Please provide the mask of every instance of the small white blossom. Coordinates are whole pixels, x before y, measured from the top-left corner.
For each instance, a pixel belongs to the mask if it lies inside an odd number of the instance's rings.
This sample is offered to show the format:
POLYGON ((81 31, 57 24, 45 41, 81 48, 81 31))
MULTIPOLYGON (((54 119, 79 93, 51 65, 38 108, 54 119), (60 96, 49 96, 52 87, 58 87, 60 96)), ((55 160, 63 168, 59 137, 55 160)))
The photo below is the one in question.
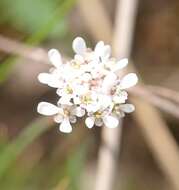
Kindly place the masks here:
POLYGON ((117 75, 119 71, 128 65, 128 60, 125 58, 117 60, 111 56, 111 48, 109 45, 105 45, 103 41, 98 42, 93 50, 87 47, 86 43, 82 37, 78 37, 73 40, 72 47, 75 53, 74 58, 69 61, 63 62, 61 55, 56 49, 51 49, 48 53, 49 60, 53 67, 50 69, 49 73, 41 73, 37 76, 40 82, 49 86, 57 89, 56 92, 58 96, 57 106, 54 105, 47 102, 43 102, 39 103, 37 110, 40 114, 48 116, 54 116, 54 121, 60 124, 59 129, 63 132, 68 133, 72 131, 71 123, 75 123, 77 121, 77 117, 82 117, 86 114, 85 124, 88 128, 92 128, 94 125, 99 126, 105 125, 106 127, 113 128, 117 127, 119 123, 119 118, 124 117, 126 113, 130 113, 134 111, 134 105, 126 103, 128 96, 127 89, 133 86, 137 83, 138 79, 136 73, 130 73, 121 78, 117 75))
POLYGON ((79 107, 75 106, 64 105, 60 106, 56 106, 50 103, 46 102, 40 102, 38 105, 37 110, 39 113, 48 116, 54 116, 54 120, 56 123, 60 123, 59 130, 65 133, 69 133, 72 131, 72 127, 70 123, 76 123, 76 116, 79 117, 81 117, 85 115, 85 110, 79 107))
POLYGON ((94 125, 99 126, 105 125, 106 127, 111 128, 115 128, 117 127, 119 123, 119 119, 118 119, 117 115, 111 113, 107 111, 101 111, 103 110, 99 111, 98 111, 94 113, 89 113, 89 116, 86 118, 85 123, 86 124, 88 128, 92 128, 94 125))

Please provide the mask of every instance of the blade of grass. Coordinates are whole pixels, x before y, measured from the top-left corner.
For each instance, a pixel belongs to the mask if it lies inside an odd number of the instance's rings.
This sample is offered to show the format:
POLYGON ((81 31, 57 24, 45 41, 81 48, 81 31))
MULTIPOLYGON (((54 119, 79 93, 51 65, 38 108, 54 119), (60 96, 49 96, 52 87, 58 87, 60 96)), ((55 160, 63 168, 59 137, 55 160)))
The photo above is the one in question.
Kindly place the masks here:
POLYGON ((26 147, 29 145, 42 134, 50 128, 52 124, 51 120, 47 120, 46 118, 40 118, 35 121, 27 127, 20 133, 18 137, 11 142, 5 147, 0 156, 0 180, 6 172, 13 163, 26 147))
POLYGON ((49 22, 47 22, 47 23, 44 27, 29 38, 28 38, 26 42, 29 44, 36 45, 40 42, 42 41, 48 36, 49 32, 53 30, 53 29, 56 25, 56 24, 60 22, 64 17, 71 9, 75 3, 76 0, 66 0, 55 10, 54 14, 49 22))
POLYGON ((72 156, 67 160, 67 167, 66 165, 67 176, 69 180, 69 186, 68 190, 79 190, 80 188, 80 176, 84 167, 86 158, 88 142, 82 142, 85 144, 82 144, 74 151, 72 156))
MULTIPOLYGON (((47 23, 46 25, 45 25, 38 31, 26 40, 24 41, 27 43, 32 45, 36 45, 43 41, 54 28, 58 23, 62 21, 64 17, 71 9, 75 3, 76 0, 65 0, 55 11, 51 18, 47 23)), ((12 67, 15 63, 17 59, 17 56, 13 56, 4 61, 3 63, 0 67, 0 83, 4 82, 7 78, 11 72, 11 69, 12 67)))

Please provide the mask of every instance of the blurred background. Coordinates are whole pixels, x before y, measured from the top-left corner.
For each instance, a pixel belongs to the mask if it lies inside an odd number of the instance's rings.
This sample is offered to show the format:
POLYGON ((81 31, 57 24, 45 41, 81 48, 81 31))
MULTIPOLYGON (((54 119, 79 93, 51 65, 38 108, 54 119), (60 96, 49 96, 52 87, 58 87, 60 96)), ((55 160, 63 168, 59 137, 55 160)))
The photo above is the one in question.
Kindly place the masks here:
MULTIPOLYGON (((49 67, 46 52, 51 48, 57 48, 66 57, 72 56, 71 42, 77 35, 85 38, 89 46, 94 46, 96 40, 87 26, 85 18, 77 0, 0 0, 0 123, 0 190, 92 190, 94 185, 98 154, 101 137, 101 128, 97 127, 90 130, 85 128, 82 121, 78 121, 74 128, 73 133, 67 135, 59 132, 57 126, 46 118, 40 117, 36 111, 37 104, 41 101, 56 102, 57 98, 54 90, 41 84, 37 80, 38 73, 47 71, 49 67)), ((173 90, 176 96, 169 95, 167 101, 172 97, 177 102, 179 87, 179 26, 178 22, 179 14, 179 0, 141 0, 138 5, 131 58, 142 79, 147 85, 158 86, 173 90)), ((166 174, 168 169, 162 169, 163 163, 159 164, 160 159, 156 161, 155 152, 138 125, 133 114, 124 118, 121 147, 117 168, 116 179, 114 190, 170 190, 174 190, 166 174)), ((179 117, 177 103, 174 103, 176 115, 160 110, 162 119, 166 122, 173 144, 179 141, 179 117)), ((115 26, 115 20, 116 0, 101 0, 100 5, 104 7, 105 12, 108 16, 112 26, 115 26)), ((166 139, 154 130, 150 133, 157 135, 161 145, 166 139)), ((176 165, 175 180, 179 180, 179 171, 176 165)), ((83 0, 83 6, 88 7, 91 1, 83 0)), ((164 157, 171 158, 167 148, 164 157)), ((89 11, 89 17, 99 10, 94 8, 94 12, 89 11)), ((145 118, 145 110, 140 116, 145 118)), ((178 146, 175 150, 179 156, 178 146)), ((175 165, 170 167, 175 169, 175 165)), ((168 95, 164 93, 163 97, 168 95)))

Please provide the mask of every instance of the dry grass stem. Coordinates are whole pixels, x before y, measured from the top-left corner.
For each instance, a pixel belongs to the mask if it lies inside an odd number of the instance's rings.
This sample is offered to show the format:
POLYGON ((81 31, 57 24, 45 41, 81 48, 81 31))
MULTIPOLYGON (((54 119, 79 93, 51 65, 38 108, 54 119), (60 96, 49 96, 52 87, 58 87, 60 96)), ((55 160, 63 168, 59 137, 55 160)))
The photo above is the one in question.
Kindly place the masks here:
MULTIPOLYGON (((158 163, 165 174, 175 189, 179 189, 179 174, 176 172, 179 171, 179 153, 177 145, 167 126, 165 122, 162 118, 158 111, 145 101, 134 97, 133 102, 137 108, 134 115, 140 126, 145 138, 147 141, 158 163)), ((134 17, 130 18, 127 14, 131 15, 135 13, 138 1, 136 0, 120 0, 118 6, 119 10, 117 13, 118 17, 118 25, 115 34, 119 32, 118 37, 113 40, 116 47, 125 48, 123 49, 117 49, 113 51, 120 57, 121 57, 130 55, 132 36, 133 33, 132 30, 135 25, 129 26, 134 21, 134 17), (124 31, 128 29, 130 31, 124 31), (127 37, 127 42, 125 41, 127 37), (118 44, 122 44, 121 46, 118 44), (130 19, 130 21, 127 20, 130 19)), ((98 3, 93 3, 96 1, 94 0, 92 1, 87 5, 86 5, 79 0, 79 6, 84 18, 87 25, 90 30, 93 37, 98 40, 102 39, 107 42, 111 40, 102 34, 102 32, 100 37, 98 33, 97 26, 100 31, 108 30, 111 26, 110 24, 105 28, 102 23, 108 23, 108 20, 104 10, 102 5, 99 0, 96 0, 98 3), (94 7, 99 15, 105 15, 104 17, 93 17, 93 13, 94 7), (98 13, 103 10, 102 14, 98 13), (89 11, 83 11, 87 9, 89 11)), ((101 161, 100 157, 105 155, 99 155, 99 161, 101 161)), ((102 178, 100 176, 97 180, 102 178)))
POLYGON ((21 56, 22 57, 30 59, 34 61, 41 62, 48 62, 47 55, 47 53, 41 48, 35 48, 29 47, 29 46, 24 44, 8 38, 1 35, 0 36, 0 50, 5 52, 8 53, 21 56))
POLYGON ((176 91, 171 89, 160 86, 149 85, 145 86, 152 92, 164 98, 166 98, 172 100, 174 102, 175 102, 179 104, 179 92, 176 91))
POLYGON ((170 114, 175 117, 179 119, 179 104, 177 104, 169 100, 164 97, 164 98, 157 95, 155 89, 152 93, 150 90, 150 89, 143 85, 138 85, 130 90, 131 94, 135 96, 139 97, 144 100, 145 100, 153 105, 157 107, 163 111, 170 114))
MULTIPOLYGON (((104 40, 105 42, 109 42, 113 41, 112 45, 114 52, 115 56, 120 57, 125 57, 130 54, 132 34, 133 32, 133 26, 135 22, 135 12, 136 6, 131 5, 127 2, 124 6, 125 8, 125 12, 120 9, 121 5, 126 1, 120 1, 118 4, 116 18, 114 34, 114 38, 111 40, 112 32, 110 31, 111 25, 104 9, 100 1, 96 0, 91 1, 88 5, 84 4, 84 0, 79 0, 79 6, 82 13, 94 39, 99 40, 104 40), (93 18, 93 14, 88 14, 89 12, 93 13, 94 6, 97 11, 97 16, 93 18), (122 25, 124 17, 126 23, 129 23, 130 27, 126 27, 126 25, 122 25), (122 36, 122 47, 120 43, 116 43, 116 41, 121 40, 122 36), (108 31, 109 35, 104 34, 104 31, 108 31), (127 34, 124 37, 123 33, 127 34), (119 27, 122 27, 120 31, 119 27), (122 51, 117 51, 119 49, 122 51), (120 10, 120 15, 119 13, 120 10)), ((101 145, 99 151, 98 163, 97 168, 97 174, 96 179, 95 190, 103 189, 104 190, 110 190, 113 188, 116 170, 117 168, 117 160, 116 156, 120 149, 121 134, 122 128, 122 120, 120 120, 120 124, 118 128, 112 130, 104 127, 102 130, 102 140, 101 145)))

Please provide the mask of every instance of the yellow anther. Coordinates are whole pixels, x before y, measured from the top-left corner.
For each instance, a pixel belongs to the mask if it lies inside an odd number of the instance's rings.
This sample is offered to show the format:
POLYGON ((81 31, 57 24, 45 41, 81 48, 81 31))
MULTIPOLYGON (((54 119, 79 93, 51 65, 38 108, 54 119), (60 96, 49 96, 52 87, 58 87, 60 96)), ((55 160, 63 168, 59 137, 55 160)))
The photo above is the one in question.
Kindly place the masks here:
POLYGON ((80 69, 81 65, 80 62, 76 61, 72 61, 72 66, 76 69, 80 69))
POLYGON ((88 95, 86 95, 82 97, 82 102, 86 104, 93 102, 92 101, 91 97, 88 95))
POLYGON ((64 116, 69 116, 70 114, 69 110, 65 109, 64 112, 64 116))
POLYGON ((66 89, 67 94, 72 94, 73 93, 73 89, 69 86, 67 86, 66 89))
POLYGON ((101 118, 102 114, 101 112, 96 112, 95 115, 96 118, 101 118))

